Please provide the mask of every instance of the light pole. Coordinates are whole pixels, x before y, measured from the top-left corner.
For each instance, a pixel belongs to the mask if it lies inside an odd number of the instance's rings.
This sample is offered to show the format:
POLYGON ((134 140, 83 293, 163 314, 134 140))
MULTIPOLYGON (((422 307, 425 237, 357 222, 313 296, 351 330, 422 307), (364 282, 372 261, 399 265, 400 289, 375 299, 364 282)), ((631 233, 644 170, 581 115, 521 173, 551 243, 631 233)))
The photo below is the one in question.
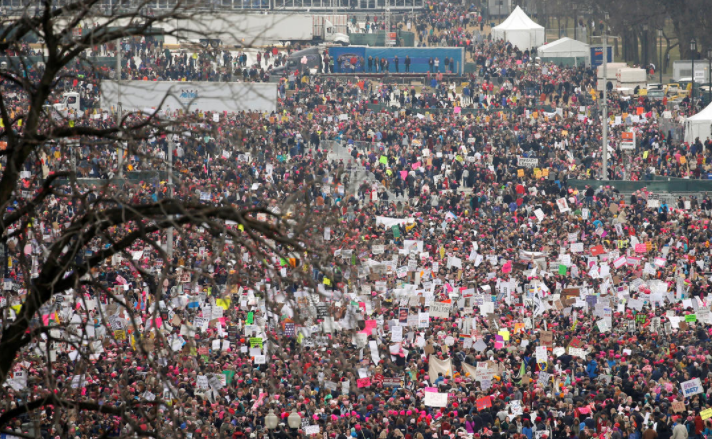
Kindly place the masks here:
POLYGON ((709 48, 707 53, 708 63, 707 88, 708 86, 708 106, 712 101, 712 47, 710 48, 709 48))
POLYGON ((692 76, 690 100, 692 106, 694 106, 694 97, 695 75, 695 71, 694 64, 696 48, 696 42, 695 38, 692 38, 690 42, 691 55, 692 65, 692 76))
POLYGON ((663 82, 663 74, 662 53, 662 44, 663 30, 659 28, 658 32, 659 50, 659 75, 661 86, 663 82))
POLYGON ((290 429, 295 430, 299 429, 301 425, 301 416, 297 413, 296 409, 293 409, 291 414, 289 415, 287 419, 290 429))
MULTIPOLYGON (((168 143, 168 191, 169 189, 168 195, 172 200, 174 196, 173 169, 174 141, 172 138, 168 143)), ((168 262, 172 263, 173 258, 174 236, 174 230, 172 226, 167 229, 166 250, 167 256, 169 260, 168 262)))
POLYGON ((608 178, 608 153, 607 149, 608 137, 608 122, 607 99, 607 27, 608 13, 605 13, 605 22, 602 26, 603 68, 603 76, 604 80, 603 93, 603 102, 601 103, 602 115, 602 172, 603 174, 601 179, 604 180, 608 178))
POLYGON ((279 422, 279 418, 274 414, 274 410, 270 409, 268 414, 265 417, 265 425, 269 431, 270 437, 272 437, 272 431, 277 427, 279 422))
MULTIPOLYGON (((121 71, 121 39, 119 39, 116 44, 116 69, 117 91, 117 95, 116 124, 120 131, 121 125, 122 110, 121 105, 121 82, 122 78, 121 71)), ((119 178, 123 178, 123 151, 119 142, 118 161, 118 170, 119 178)))

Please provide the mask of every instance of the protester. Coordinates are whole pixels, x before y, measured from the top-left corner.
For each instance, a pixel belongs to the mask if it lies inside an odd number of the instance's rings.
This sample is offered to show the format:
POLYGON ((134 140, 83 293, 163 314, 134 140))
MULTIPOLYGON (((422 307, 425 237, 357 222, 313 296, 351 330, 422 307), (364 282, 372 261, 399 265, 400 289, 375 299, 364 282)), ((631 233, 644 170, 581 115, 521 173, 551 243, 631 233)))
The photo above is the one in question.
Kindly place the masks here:
MULTIPOLYGON (((74 167, 89 191, 121 173, 149 172, 144 180, 126 185, 124 195, 134 204, 168 198, 171 188, 155 171, 164 171, 172 141, 174 171, 183 176, 176 198, 219 205, 273 208, 303 189, 318 212, 339 222, 314 234, 328 248, 331 268, 307 272, 320 287, 315 292, 298 283, 278 288, 269 273, 302 269, 275 255, 269 261, 230 241, 223 246, 233 259, 214 260, 212 239, 193 227, 176 236, 174 260, 163 261, 153 249, 134 246, 135 261, 116 259, 96 279, 108 287, 120 287, 126 300, 143 316, 158 306, 162 320, 144 318, 137 333, 126 334, 126 315, 114 308, 109 329, 98 310, 111 306, 105 294, 89 289, 83 305, 94 336, 105 339, 98 357, 80 372, 70 349, 57 349, 53 364, 57 381, 94 400, 110 401, 124 391, 133 398, 160 397, 185 416, 177 427, 194 438, 319 437, 370 439, 537 438, 684 439, 708 434, 712 388, 709 295, 710 198, 680 200, 675 205, 644 189, 625 199, 609 182, 577 191, 569 181, 601 178, 601 123, 595 112, 596 76, 592 69, 535 64, 531 55, 501 42, 473 41, 467 43, 480 71, 469 78, 468 94, 451 90, 435 75, 433 87, 401 88, 358 77, 300 76, 291 93, 281 95, 278 112, 261 115, 200 112, 176 134, 148 136, 121 160, 114 145, 82 145, 70 155, 62 143, 50 146, 40 158, 43 176, 74 167), (155 349, 176 352, 156 370, 132 347, 135 337, 154 326, 168 341, 155 349), (213 276, 171 276, 158 304, 139 270, 157 275, 169 261, 170 268, 205 269, 213 276), (270 409, 280 418, 276 430, 267 429, 270 409), (267 298, 286 303, 279 312, 267 307, 267 298), (301 419, 292 429, 293 409, 301 419)), ((661 126, 696 110, 670 109, 644 98, 635 102, 615 93, 609 95, 611 129, 610 179, 650 179, 654 174, 704 179, 712 157, 712 142, 707 138, 688 146, 661 126), (619 149, 621 130, 637 132, 636 148, 627 156, 619 149)), ((220 80, 212 65, 144 43, 124 49, 154 67, 126 67, 127 78, 220 80)), ((82 412, 60 423, 41 421, 39 430, 44 438, 91 438, 131 431, 107 415, 82 412), (95 429, 85 429, 90 415, 95 429)), ((31 254, 40 255, 77 215, 72 205, 50 195, 46 208, 32 222, 31 254)), ((447 29, 445 40, 464 42, 469 16, 461 7, 442 6, 433 11, 434 28, 447 29)), ((86 77, 66 87, 82 89, 83 97, 99 103, 100 81, 113 71, 94 72, 71 67, 86 77)), ((105 129, 116 123, 108 108, 69 113, 78 125, 105 129)), ((29 279, 22 246, 12 249, 8 279, 21 284, 29 279)), ((72 321, 72 308, 62 305, 37 317, 45 325, 72 321)), ((2 84, 6 105, 13 113, 27 105, 24 96, 10 84, 2 84)), ((28 373, 42 394, 43 357, 26 355, 28 373)), ((25 390, 14 382, 2 404, 5 411, 22 400, 25 390)), ((224 66, 244 65, 227 53, 224 66)), ((146 117, 137 113, 126 120, 127 125, 146 117)), ((28 433, 25 424, 16 424, 16 433, 28 433)), ((270 63, 281 57, 268 50, 270 63)), ((40 180, 23 179, 26 188, 40 180)))

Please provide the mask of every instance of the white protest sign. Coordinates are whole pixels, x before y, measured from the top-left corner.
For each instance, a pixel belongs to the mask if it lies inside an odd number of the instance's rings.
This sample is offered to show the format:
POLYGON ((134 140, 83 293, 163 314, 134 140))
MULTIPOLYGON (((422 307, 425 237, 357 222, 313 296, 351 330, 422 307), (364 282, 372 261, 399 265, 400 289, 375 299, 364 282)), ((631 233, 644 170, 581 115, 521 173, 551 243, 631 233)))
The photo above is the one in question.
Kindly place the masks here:
POLYGON ((403 339, 403 327, 401 326, 394 326, 391 330, 391 341, 394 342, 401 342, 403 339))
POLYGON ((429 315, 432 317, 449 318, 450 310, 452 305, 449 303, 434 302, 430 304, 429 311, 429 315))
POLYGON ((569 354, 575 357, 580 357, 578 358, 586 359, 586 353, 584 349, 579 348, 569 347, 569 354))
POLYGON ((547 361, 547 347, 545 346, 537 346, 536 351, 536 357, 537 363, 546 363, 547 361))
POLYGON ((561 198, 556 200, 557 207, 558 207, 561 213, 564 213, 570 211, 570 209, 567 202, 565 198, 561 198))
POLYGON ((430 407, 438 407, 440 408, 447 406, 448 393, 429 392, 425 392, 424 405, 430 407))
POLYGON ((700 378, 696 378, 691 380, 683 382, 680 385, 682 391, 684 396, 687 397, 694 396, 692 395, 703 393, 704 390, 702 386, 700 378))
POLYGON ((199 389, 209 389, 209 381, 207 376, 199 375, 201 376, 197 376, 196 384, 199 389))
POLYGON ((304 434, 309 435, 307 436, 313 435, 317 435, 320 433, 320 429, 319 425, 310 425, 308 426, 304 426, 303 428, 304 434))
POLYGON ((537 158, 533 158, 517 157, 517 166, 519 167, 534 168, 538 166, 538 160, 537 158))

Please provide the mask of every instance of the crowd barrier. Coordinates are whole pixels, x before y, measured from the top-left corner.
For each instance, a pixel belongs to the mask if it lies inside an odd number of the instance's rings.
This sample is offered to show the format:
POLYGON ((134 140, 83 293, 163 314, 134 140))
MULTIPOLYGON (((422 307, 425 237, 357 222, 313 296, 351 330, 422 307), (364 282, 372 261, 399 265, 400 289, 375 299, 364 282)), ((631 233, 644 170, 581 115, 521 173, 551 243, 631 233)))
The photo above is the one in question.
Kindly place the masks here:
MULTIPOLYGON (((481 109, 477 108, 460 108, 459 112, 463 114, 471 114, 476 115, 480 113, 484 114, 489 113, 494 113, 503 111, 508 112, 516 111, 519 108, 485 108, 481 109)), ((433 114, 450 113, 456 111, 452 108, 406 108, 414 114, 422 114, 424 115, 429 113, 433 114)), ((401 110, 399 106, 391 106, 384 104, 367 104, 368 109, 375 112, 380 112, 384 110, 395 111, 401 110)), ((533 111, 541 111, 549 113, 553 113, 556 109, 549 105, 538 105, 531 107, 527 107, 528 110, 533 111)))
MULTIPOLYGON (((119 187, 122 187, 126 184, 136 184, 140 183, 157 184, 162 181, 166 181, 168 177, 168 173, 165 171, 131 171, 124 173, 124 178, 120 178, 116 177, 111 180, 111 183, 119 187)), ((77 181, 81 184, 87 186, 96 186, 98 187, 104 185, 109 181, 108 179, 94 178, 78 178, 77 181)), ((69 181, 66 179, 59 179, 60 184, 65 184, 69 181)))
POLYGON ((597 189, 601 186, 612 186, 624 193, 631 193, 644 188, 655 193, 696 193, 712 191, 712 180, 692 179, 675 179, 671 178, 668 180, 661 180, 657 179, 638 181, 610 180, 568 180, 568 185, 581 190, 585 189, 587 185, 597 189))

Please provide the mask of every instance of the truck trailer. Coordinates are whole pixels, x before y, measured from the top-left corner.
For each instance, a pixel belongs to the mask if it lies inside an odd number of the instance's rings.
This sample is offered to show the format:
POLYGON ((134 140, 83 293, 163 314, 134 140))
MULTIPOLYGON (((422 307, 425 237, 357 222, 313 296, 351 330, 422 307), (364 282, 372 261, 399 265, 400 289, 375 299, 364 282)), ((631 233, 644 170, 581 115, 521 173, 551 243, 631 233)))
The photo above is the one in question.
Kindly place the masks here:
MULTIPOLYGON (((101 81, 101 108, 105 110, 116 109, 120 102, 123 111, 142 111, 146 112, 159 111, 174 112, 179 110, 183 112, 205 111, 234 113, 244 111, 273 112, 277 110, 277 86, 273 83, 201 82, 141 81, 107 81, 101 81)), ((79 105, 78 100, 71 100, 79 105)))
POLYGON ((616 62, 612 63, 607 63, 607 67, 606 72, 607 79, 604 80, 603 70, 603 66, 599 65, 597 69, 597 91, 603 91, 604 84, 608 82, 612 83, 614 89, 616 88, 618 83, 617 76, 619 70, 624 68, 628 68, 628 65, 625 63, 616 62))
POLYGON ((181 20, 171 24, 179 38, 191 41, 200 41, 208 39, 213 46, 222 45, 230 47, 258 47, 271 46, 277 44, 306 43, 310 44, 329 43, 341 45, 348 45, 350 41, 347 31, 347 15, 339 15, 291 14, 283 13, 265 14, 247 13, 245 14, 227 14, 200 20, 181 20))

